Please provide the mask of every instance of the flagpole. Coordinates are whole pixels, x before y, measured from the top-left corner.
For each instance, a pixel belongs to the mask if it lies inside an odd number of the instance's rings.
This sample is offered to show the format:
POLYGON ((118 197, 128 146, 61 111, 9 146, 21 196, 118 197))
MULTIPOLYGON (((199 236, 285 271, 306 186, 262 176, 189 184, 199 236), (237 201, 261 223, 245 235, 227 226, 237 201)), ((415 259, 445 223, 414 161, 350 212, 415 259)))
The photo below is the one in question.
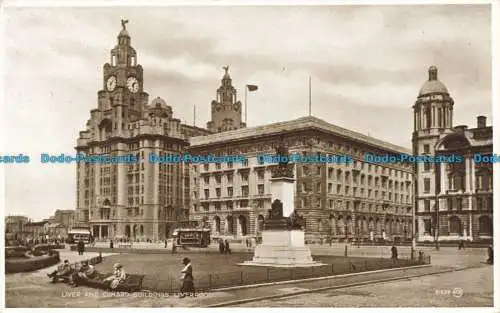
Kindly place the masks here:
POLYGON ((247 125, 247 97, 248 89, 248 85, 245 85, 245 100, 244 98, 245 102, 245 125, 247 125))
POLYGON ((311 101, 312 103, 311 98, 311 76, 309 76, 309 116, 311 116, 311 101))
POLYGON ((196 126, 196 105, 193 105, 193 126, 196 126))

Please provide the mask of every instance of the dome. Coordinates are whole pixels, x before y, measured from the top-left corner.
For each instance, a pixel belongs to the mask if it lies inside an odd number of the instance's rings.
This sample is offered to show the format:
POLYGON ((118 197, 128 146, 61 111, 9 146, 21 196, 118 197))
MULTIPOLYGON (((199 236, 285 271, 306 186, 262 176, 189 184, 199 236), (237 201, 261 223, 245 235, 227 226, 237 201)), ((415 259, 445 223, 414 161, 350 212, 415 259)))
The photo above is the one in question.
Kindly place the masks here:
POLYGON ((151 103, 151 107, 154 108, 161 108, 166 109, 168 107, 165 101, 160 97, 156 97, 151 103))
POLYGON ((120 37, 124 36, 126 37, 130 37, 129 33, 128 32, 126 29, 122 29, 119 34, 118 36, 120 37))
POLYGON ((448 93, 448 91, 444 84, 437 80, 433 80, 431 81, 426 81, 423 85, 420 90, 419 95, 420 96, 432 93, 448 93))
POLYGON ((437 76, 438 70, 436 66, 431 66, 428 71, 429 73, 429 79, 422 86, 419 93, 419 97, 427 94, 436 93, 444 93, 448 94, 448 91, 446 87, 443 83, 438 80, 437 76))

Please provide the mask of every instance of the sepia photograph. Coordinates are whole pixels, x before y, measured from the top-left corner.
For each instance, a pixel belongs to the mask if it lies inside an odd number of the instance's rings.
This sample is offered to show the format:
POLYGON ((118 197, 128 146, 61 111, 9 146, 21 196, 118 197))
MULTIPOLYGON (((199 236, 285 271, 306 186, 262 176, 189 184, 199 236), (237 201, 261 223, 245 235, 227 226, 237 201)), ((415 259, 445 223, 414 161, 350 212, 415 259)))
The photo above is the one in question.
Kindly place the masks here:
POLYGON ((494 310, 493 234, 494 176, 500 157, 494 150, 494 113, 493 12, 500 4, 486 1, 451 4, 433 2, 418 4, 281 3, 219 2, 151 5, 101 1, 68 3, 7 1, 2 5, 3 55, 3 148, 0 153, 4 182, 4 296, 6 308, 115 308, 120 307, 179 308, 481 308, 494 310))

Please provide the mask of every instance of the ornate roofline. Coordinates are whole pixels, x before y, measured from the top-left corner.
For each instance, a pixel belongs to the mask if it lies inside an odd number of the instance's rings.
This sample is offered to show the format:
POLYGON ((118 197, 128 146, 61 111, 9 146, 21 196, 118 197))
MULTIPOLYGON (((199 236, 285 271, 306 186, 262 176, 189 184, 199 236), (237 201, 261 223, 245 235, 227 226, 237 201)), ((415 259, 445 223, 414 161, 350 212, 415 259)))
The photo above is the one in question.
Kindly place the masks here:
POLYGON ((215 134, 190 138, 191 147, 209 145, 236 140, 241 140, 245 138, 256 138, 254 137, 280 133, 286 131, 296 131, 300 129, 318 129, 323 131, 332 133, 338 136, 348 138, 372 146, 386 150, 391 150, 397 153, 412 153, 410 149, 392 144, 372 137, 331 124, 316 117, 308 116, 292 120, 248 128, 244 128, 215 134))

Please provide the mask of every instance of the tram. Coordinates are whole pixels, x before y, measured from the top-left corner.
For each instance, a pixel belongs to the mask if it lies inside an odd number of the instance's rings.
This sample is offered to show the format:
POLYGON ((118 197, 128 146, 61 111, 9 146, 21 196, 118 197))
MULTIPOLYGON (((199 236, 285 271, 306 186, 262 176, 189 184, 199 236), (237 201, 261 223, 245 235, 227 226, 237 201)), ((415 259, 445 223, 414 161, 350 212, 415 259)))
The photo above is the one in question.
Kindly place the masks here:
POLYGON ((209 246, 211 241, 210 234, 211 232, 209 228, 199 228, 197 222, 193 221, 188 222, 180 223, 179 228, 175 229, 172 235, 174 241, 178 246, 191 247, 201 247, 205 248, 209 246))
POLYGON ((72 228, 68 233, 68 243, 73 244, 79 242, 80 240, 84 242, 85 244, 89 244, 91 242, 92 238, 90 230, 86 228, 72 228))

